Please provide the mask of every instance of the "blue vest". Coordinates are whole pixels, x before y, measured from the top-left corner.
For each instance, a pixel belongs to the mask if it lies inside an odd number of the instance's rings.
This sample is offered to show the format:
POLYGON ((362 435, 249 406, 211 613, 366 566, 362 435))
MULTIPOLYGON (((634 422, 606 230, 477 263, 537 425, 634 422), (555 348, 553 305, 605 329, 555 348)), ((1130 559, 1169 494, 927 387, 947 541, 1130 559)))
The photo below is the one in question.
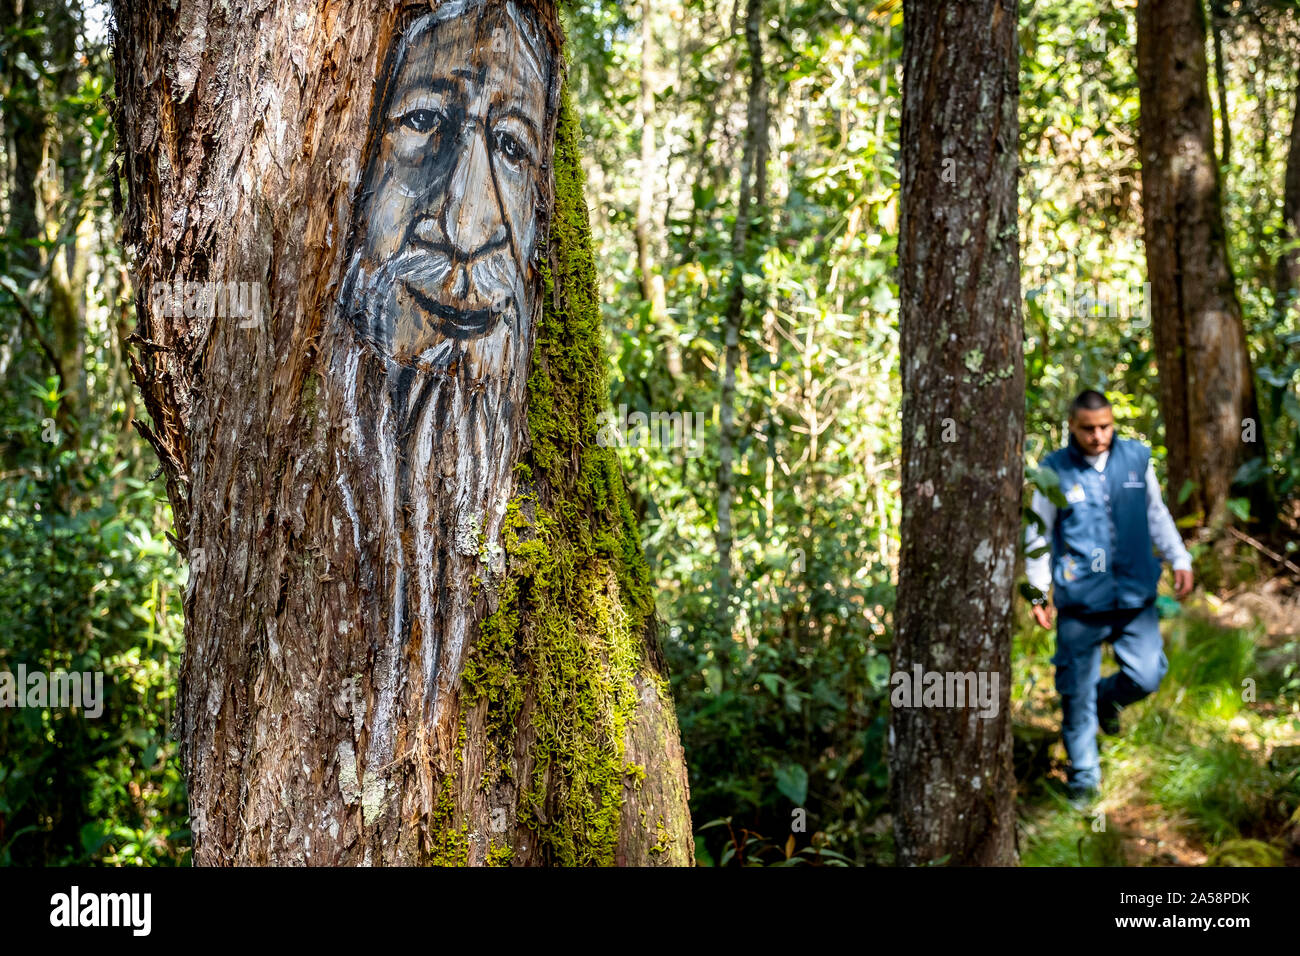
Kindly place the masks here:
POLYGON ((1141 441, 1113 438, 1104 470, 1099 472, 1087 462, 1072 434, 1067 445, 1046 458, 1043 464, 1059 475, 1061 491, 1069 506, 1059 507, 1052 535, 1052 567, 1055 605, 1059 610, 1086 613, 1143 607, 1155 599, 1162 564, 1153 553, 1147 518, 1146 472, 1151 452, 1141 441))

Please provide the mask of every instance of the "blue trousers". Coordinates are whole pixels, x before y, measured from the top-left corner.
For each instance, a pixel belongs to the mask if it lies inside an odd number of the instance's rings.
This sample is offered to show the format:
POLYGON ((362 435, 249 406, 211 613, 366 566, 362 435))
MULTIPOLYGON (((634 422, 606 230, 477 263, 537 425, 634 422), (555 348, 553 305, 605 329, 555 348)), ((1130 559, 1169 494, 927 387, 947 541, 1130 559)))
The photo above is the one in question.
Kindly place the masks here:
POLYGON ((1158 615, 1154 602, 1142 608, 1089 614, 1060 613, 1057 628, 1057 647, 1053 662, 1056 668, 1055 683, 1062 702, 1062 734, 1070 765, 1068 776, 1070 791, 1080 792, 1100 785, 1099 753, 1096 738, 1100 715, 1116 715, 1121 708, 1155 692, 1168 668, 1158 623, 1158 615), (1111 641, 1120 670, 1100 680, 1101 645, 1111 641))

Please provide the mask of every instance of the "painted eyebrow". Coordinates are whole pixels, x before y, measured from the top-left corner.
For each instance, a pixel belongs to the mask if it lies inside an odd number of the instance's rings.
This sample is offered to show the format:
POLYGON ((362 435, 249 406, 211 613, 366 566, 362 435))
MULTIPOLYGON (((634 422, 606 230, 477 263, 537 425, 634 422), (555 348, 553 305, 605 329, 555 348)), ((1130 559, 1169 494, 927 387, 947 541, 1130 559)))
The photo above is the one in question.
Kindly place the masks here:
POLYGON ((539 132, 535 123, 524 111, 516 107, 511 107, 498 113, 494 111, 493 116, 493 120, 510 118, 516 119, 526 126, 530 134, 540 143, 540 137, 539 132))
POLYGON ((463 94, 463 84, 452 79, 445 78, 417 79, 395 91, 389 106, 390 111, 410 96, 416 96, 422 93, 438 93, 463 94))

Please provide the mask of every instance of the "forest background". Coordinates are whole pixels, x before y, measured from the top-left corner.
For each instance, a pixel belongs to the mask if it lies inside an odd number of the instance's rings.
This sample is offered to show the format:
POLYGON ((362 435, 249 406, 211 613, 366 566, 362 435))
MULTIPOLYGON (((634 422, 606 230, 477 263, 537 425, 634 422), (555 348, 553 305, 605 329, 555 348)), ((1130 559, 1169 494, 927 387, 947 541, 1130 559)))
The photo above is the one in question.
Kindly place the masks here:
MULTIPOLYGON (((893 601, 899 546, 900 399, 897 262, 902 15, 900 3, 762 0, 759 48, 747 42, 739 0, 572 3, 567 12, 571 87, 579 107, 610 354, 609 412, 650 562, 688 764, 700 864, 891 864, 886 745, 893 601), (740 169, 748 135, 765 141, 748 214, 738 229, 740 169), (757 74, 766 94, 756 125, 749 94, 757 74), (719 555, 730 552, 736 574, 720 582, 719 555)), ((131 422, 146 418, 131 380, 133 295, 118 226, 119 180, 109 103, 113 87, 106 7, 69 0, 0 0, 5 225, 0 262, 0 666, 104 671, 111 685, 104 717, 29 708, 0 713, 0 864, 184 864, 189 858, 184 786, 171 733, 187 574, 168 540, 172 520, 154 455, 131 422)), ((1293 2, 1213 2, 1209 12, 1209 54, 1225 221, 1261 407, 1269 471, 1238 476, 1243 483, 1271 480, 1281 507, 1277 526, 1254 528, 1245 496, 1229 505, 1248 536, 1230 551, 1194 543, 1200 590, 1166 625, 1173 680, 1140 711, 1131 737, 1106 752, 1115 802, 1101 831, 1063 806, 1048 634, 1019 616, 1013 697, 1024 863, 1294 862, 1300 789, 1300 628, 1286 590, 1300 496, 1300 318, 1278 298, 1277 263, 1290 246, 1281 227, 1287 177, 1300 175, 1295 119, 1300 69, 1300 18, 1293 2), (1259 679, 1258 699, 1242 701, 1242 678, 1259 679)), ((1144 281, 1134 2, 1021 4, 1020 238, 1025 327, 1026 480, 1063 440, 1066 405, 1082 387, 1103 388, 1115 406, 1118 433, 1150 442, 1164 478, 1152 334, 1142 317, 1144 281)))

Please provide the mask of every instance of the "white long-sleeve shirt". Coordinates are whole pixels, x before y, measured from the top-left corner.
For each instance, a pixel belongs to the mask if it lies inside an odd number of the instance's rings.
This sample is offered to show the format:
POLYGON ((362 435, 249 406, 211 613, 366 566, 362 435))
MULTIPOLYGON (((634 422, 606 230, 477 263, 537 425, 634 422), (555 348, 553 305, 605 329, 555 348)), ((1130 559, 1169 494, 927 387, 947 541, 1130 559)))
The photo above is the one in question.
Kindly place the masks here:
MULTIPOLYGON (((1170 563, 1174 570, 1190 570, 1192 566, 1191 557, 1164 502, 1152 462, 1149 460, 1145 478, 1147 499, 1147 518, 1151 540, 1166 562, 1170 563)), ((1047 496, 1035 487, 1030 508, 1043 520, 1043 529, 1031 522, 1026 530, 1025 539, 1027 578, 1030 584, 1044 594, 1048 594, 1052 584, 1050 539, 1058 509, 1047 496), (1048 549, 1036 558, 1027 556, 1043 548, 1048 549)), ((1095 456, 1085 455, 1085 460, 1098 471, 1103 471, 1110 451, 1106 450, 1095 456)))

